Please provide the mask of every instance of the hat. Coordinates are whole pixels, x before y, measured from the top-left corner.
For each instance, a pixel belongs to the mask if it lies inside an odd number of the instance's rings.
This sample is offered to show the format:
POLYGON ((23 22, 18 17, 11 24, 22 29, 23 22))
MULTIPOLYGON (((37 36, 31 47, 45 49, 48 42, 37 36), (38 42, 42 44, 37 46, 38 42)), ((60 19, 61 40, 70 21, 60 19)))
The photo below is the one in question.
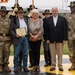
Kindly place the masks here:
POLYGON ((75 1, 71 1, 69 6, 67 7, 74 7, 75 5, 75 1))
POLYGON ((26 9, 29 11, 33 9, 33 8, 38 9, 34 6, 36 5, 30 5, 29 8, 26 9))
POLYGON ((14 9, 15 7, 19 7, 19 4, 18 3, 13 5, 15 6, 10 8, 14 9))
POLYGON ((9 12, 6 8, 5 6, 1 6, 1 7, 0 11, 4 11, 8 13, 9 12))
POLYGON ((16 13, 26 13, 23 9, 22 7, 19 7, 16 13))
POLYGON ((46 9, 43 14, 43 15, 47 14, 51 14, 49 9, 46 9))

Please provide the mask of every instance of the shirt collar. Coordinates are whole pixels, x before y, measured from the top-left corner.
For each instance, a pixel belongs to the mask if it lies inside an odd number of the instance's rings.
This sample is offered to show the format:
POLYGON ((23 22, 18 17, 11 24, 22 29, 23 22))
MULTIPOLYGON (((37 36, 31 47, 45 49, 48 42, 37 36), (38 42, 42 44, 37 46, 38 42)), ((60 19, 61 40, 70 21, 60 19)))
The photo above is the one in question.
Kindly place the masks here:
POLYGON ((21 19, 20 17, 19 20, 23 20, 24 18, 21 19))
POLYGON ((58 18, 58 14, 56 17, 54 15, 53 18, 58 18))

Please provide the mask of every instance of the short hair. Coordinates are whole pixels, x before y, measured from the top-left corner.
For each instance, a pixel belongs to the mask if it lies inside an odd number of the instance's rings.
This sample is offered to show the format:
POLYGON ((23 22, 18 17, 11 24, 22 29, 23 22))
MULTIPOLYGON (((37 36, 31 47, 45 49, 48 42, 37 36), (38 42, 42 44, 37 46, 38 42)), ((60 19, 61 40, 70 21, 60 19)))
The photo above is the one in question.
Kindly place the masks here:
POLYGON ((37 9, 33 9, 31 12, 31 14, 36 13, 39 15, 39 10, 37 9))
POLYGON ((56 7, 52 7, 51 12, 53 9, 57 9, 58 12, 58 8, 56 7))

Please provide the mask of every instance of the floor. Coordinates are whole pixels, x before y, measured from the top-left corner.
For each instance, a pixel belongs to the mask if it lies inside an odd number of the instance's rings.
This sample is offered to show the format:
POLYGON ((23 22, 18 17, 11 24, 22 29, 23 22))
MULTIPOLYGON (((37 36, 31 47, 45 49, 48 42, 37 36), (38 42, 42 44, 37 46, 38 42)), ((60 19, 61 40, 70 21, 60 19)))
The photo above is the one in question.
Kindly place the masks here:
MULTIPOLYGON (((40 59, 40 72, 39 73, 34 73, 30 71, 30 72, 27 73, 22 71, 22 70, 19 70, 18 73, 15 73, 13 72, 13 56, 10 56, 9 62, 11 63, 9 65, 12 71, 11 73, 6 73, 6 72, 0 73, 0 75, 75 75, 75 70, 74 71, 68 71, 68 69, 71 66, 71 63, 70 63, 68 55, 65 55, 63 56, 63 68, 64 68, 64 71, 62 72, 58 70, 57 66, 56 66, 56 70, 53 71, 49 71, 50 68, 50 66, 47 67, 44 67, 45 62, 44 62, 44 58, 43 55, 41 55, 41 59, 40 59), (11 61, 11 62, 10 61, 11 61)), ((28 61, 28 65, 29 65, 29 61, 28 61)), ((57 63, 57 61, 56 62, 57 63)), ((31 69, 30 70, 31 70, 31 69)))

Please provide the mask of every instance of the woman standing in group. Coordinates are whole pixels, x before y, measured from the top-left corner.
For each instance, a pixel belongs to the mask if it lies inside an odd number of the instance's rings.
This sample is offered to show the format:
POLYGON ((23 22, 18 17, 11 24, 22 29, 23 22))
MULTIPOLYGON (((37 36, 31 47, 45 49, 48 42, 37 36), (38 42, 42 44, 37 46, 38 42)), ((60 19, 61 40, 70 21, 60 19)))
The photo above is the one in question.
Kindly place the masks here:
POLYGON ((38 9, 34 9, 30 12, 32 13, 32 18, 29 18, 28 22, 29 28, 29 32, 30 38, 29 38, 31 50, 32 50, 32 54, 34 62, 33 63, 34 67, 32 71, 35 72, 39 72, 40 70, 39 66, 40 54, 40 50, 41 42, 43 34, 43 21, 40 17, 39 19, 39 13, 38 9))

